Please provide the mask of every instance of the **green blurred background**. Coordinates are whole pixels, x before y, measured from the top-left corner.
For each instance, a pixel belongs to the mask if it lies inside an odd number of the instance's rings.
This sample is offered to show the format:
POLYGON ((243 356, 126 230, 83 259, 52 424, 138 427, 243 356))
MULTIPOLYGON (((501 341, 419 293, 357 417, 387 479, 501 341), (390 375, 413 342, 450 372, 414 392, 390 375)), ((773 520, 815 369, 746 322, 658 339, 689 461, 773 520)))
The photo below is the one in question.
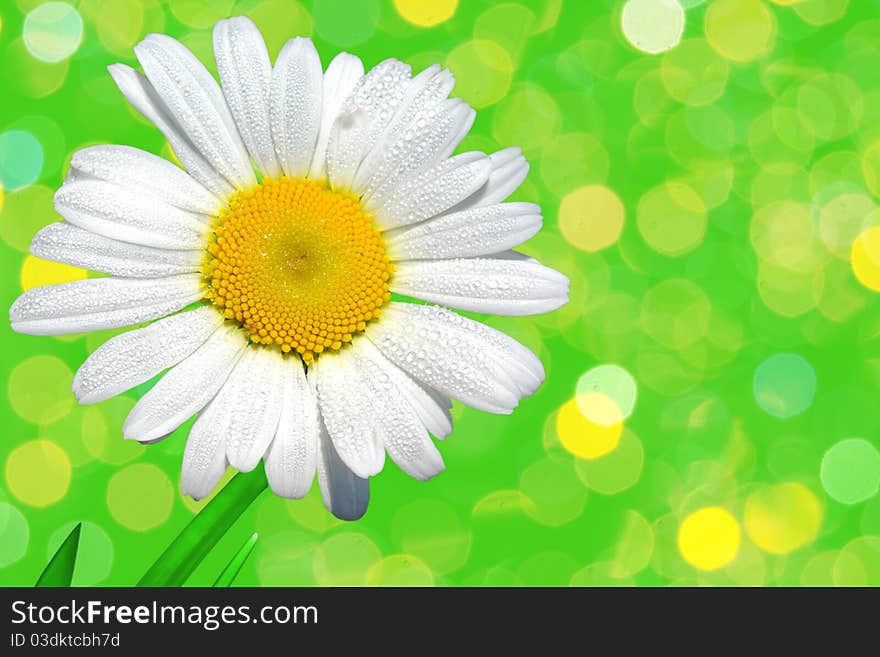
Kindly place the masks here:
MULTIPOLYGON (((85 277, 87 273, 26 255, 34 231, 57 219, 51 201, 72 152, 90 143, 123 143, 171 156, 161 135, 128 107, 105 70, 115 60, 134 64, 131 48, 147 32, 162 31, 180 38, 214 71, 210 29, 217 18, 246 13, 263 29, 272 56, 293 35, 312 35, 325 64, 343 48, 361 56, 368 67, 394 55, 420 69, 436 61, 450 66, 459 80, 455 92, 479 110, 463 149, 491 150, 519 144, 532 164, 530 176, 514 198, 542 204, 546 228, 523 249, 572 277, 572 298, 566 308, 542 317, 487 320, 539 352, 549 380, 509 418, 455 407, 456 431, 440 447, 449 469, 427 484, 410 479, 391 465, 373 480, 370 510, 358 523, 341 523, 324 511, 317 490, 300 502, 264 495, 242 516, 189 581, 207 585, 254 530, 260 540, 235 584, 642 585, 880 584, 880 300, 880 3, 876 0, 539 0, 505 3, 464 0, 315 0, 70 0, 66 3, 5 0, 0 5, 0 274, 4 309, 28 287, 85 277)), ((73 584, 132 585, 201 506, 179 496, 177 480, 188 424, 160 444, 144 446, 121 440, 121 422, 145 387, 92 407, 78 407, 70 391, 71 376, 87 355, 115 332, 43 339, 15 334, 1 321, 0 583, 29 586, 76 521, 85 522, 73 584)))

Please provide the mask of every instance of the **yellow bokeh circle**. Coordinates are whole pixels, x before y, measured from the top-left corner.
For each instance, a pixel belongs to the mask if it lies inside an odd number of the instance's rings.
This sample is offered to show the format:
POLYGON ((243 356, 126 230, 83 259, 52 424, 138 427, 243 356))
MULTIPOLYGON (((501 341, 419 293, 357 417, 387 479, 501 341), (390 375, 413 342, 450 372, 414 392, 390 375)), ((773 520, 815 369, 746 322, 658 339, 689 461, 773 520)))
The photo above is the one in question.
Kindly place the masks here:
POLYGON ((163 524, 171 514, 175 492, 173 484, 165 472, 156 466, 148 463, 135 463, 116 472, 109 481, 106 494, 106 500, 110 513, 119 524, 134 531, 147 531, 163 524))
POLYGON ((444 22, 453 16, 458 6, 458 0, 394 0, 394 5, 399 14, 408 22, 421 27, 430 27, 444 22))
POLYGON ((589 252, 598 251, 614 244, 619 238, 624 225, 625 213, 624 207, 619 197, 612 190, 600 185, 590 185, 576 189, 564 197, 560 205, 559 214, 559 228, 566 240, 579 249, 589 252))
POLYGON ((81 268, 63 263, 49 261, 29 255, 23 263, 20 278, 22 290, 26 291, 35 287, 52 285, 85 279, 87 275, 86 271, 81 268))
POLYGON ((686 562, 701 570, 710 571, 723 567, 734 560, 739 550, 741 541, 741 531, 738 523, 731 513, 720 507, 704 507, 688 515, 679 526, 677 542, 680 553, 686 562))
POLYGON ((816 496, 802 484, 790 482, 772 486, 767 486, 753 492, 747 499, 744 512, 743 523, 749 539, 764 551, 774 554, 786 554, 812 542, 817 535, 821 524, 822 513, 820 504, 816 496))
POLYGON ((851 251, 851 262, 853 271, 857 279, 866 287, 872 290, 880 291, 880 226, 873 226, 859 235, 853 243, 851 251))
POLYGON ((567 401, 558 411, 556 421, 556 430, 558 438, 565 449, 577 457, 587 459, 596 459, 614 450, 618 445, 623 429, 622 421, 614 421, 615 416, 622 418, 621 412, 612 398, 601 393, 583 393, 567 401), (600 416, 611 420, 606 424, 600 424, 582 414, 581 407, 590 407, 592 417, 600 416))
POLYGON ((772 48, 776 27, 774 15, 762 0, 716 0, 709 4, 704 17, 704 31, 709 44, 720 54, 727 59, 739 62, 751 61, 768 53, 772 48))
POLYGON ((71 476, 71 465, 67 453, 54 442, 46 440, 34 440, 22 444, 13 449, 6 461, 5 476, 7 489, 19 500, 34 507, 43 507, 53 504, 65 496, 69 487, 71 476))

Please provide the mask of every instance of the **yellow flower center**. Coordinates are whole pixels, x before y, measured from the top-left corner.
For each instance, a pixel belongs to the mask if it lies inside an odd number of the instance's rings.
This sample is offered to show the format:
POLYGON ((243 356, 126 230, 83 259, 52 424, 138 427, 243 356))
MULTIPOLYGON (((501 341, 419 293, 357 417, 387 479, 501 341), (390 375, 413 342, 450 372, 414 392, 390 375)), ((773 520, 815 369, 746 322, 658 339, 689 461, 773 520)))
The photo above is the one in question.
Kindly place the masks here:
POLYGON ((381 308, 390 298, 388 280, 393 271, 381 235, 354 195, 331 191, 323 181, 283 178, 265 181, 250 190, 237 192, 230 198, 228 207, 218 216, 202 272, 207 282, 207 298, 224 312, 226 318, 237 320, 250 334, 252 342, 277 345, 283 352, 297 351, 308 364, 324 349, 338 349, 379 314, 381 308))

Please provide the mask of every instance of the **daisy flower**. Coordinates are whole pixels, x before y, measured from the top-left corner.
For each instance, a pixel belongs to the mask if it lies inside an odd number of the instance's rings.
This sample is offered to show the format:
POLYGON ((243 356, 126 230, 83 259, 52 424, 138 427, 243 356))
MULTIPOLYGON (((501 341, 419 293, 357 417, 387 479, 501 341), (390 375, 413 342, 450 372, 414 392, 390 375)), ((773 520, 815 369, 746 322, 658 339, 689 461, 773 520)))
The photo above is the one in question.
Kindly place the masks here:
POLYGON ((451 431, 450 399, 493 413, 508 413, 543 382, 544 372, 539 358, 509 336, 445 308, 510 316, 548 312, 567 302, 568 278, 511 249, 534 235, 543 223, 538 205, 503 201, 523 182, 529 167, 518 148, 452 155, 475 121, 475 111, 451 93, 454 76, 436 64, 413 76, 409 65, 389 58, 365 73, 360 58, 342 52, 324 69, 312 41, 297 37, 285 43, 273 67, 261 34, 250 20, 239 16, 215 24, 213 44, 220 84, 185 46, 164 34, 150 34, 134 48, 143 73, 119 63, 108 69, 127 101, 162 132, 185 170, 153 154, 123 145, 91 146, 78 151, 53 203, 64 220, 38 231, 30 250, 35 256, 102 272, 108 276, 27 290, 10 307, 11 327, 24 334, 57 335, 152 323, 114 337, 90 355, 74 377, 73 391, 81 404, 97 403, 166 373, 137 403, 123 425, 124 438, 150 443, 161 440, 194 415, 181 470, 181 491, 197 499, 210 495, 228 466, 249 472, 263 460, 268 481, 275 494, 296 499, 308 493, 316 472, 325 504, 338 518, 357 519, 367 510, 370 477, 382 470, 387 454, 406 474, 427 481, 445 466, 431 438, 444 439, 451 431))

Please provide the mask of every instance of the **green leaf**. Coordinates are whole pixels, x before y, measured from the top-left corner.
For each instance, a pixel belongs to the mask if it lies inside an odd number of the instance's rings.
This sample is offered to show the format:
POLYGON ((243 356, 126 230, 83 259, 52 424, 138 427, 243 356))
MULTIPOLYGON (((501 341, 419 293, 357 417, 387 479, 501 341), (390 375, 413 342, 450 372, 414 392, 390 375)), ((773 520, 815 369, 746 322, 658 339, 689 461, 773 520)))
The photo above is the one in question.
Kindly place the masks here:
POLYGON ((231 585, 255 547, 258 539, 258 533, 254 532, 250 538, 245 542, 218 577, 213 586, 216 587, 229 587, 231 585))
POLYGON ((178 535, 139 581, 138 586, 146 587, 169 586, 182 586, 195 569, 253 501, 269 486, 263 469, 259 468, 249 473, 237 473, 226 485, 190 522, 178 535))
POLYGON ((78 523, 71 531, 47 564, 36 582, 35 587, 70 587, 77 556, 82 524, 78 523))

